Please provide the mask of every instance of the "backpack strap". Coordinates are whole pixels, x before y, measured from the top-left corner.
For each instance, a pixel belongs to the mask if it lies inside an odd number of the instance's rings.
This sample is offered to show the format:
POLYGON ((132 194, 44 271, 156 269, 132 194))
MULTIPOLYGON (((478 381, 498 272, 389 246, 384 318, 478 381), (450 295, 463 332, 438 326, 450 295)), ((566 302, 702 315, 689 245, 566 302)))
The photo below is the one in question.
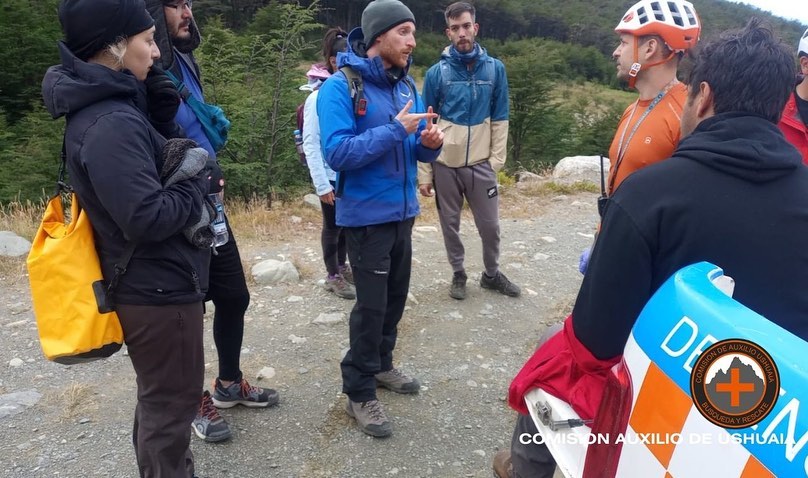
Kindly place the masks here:
POLYGON ((443 100, 446 96, 448 87, 451 77, 451 67, 448 62, 443 57, 439 61, 439 65, 441 80, 439 90, 440 92, 438 109, 442 106, 443 100))
POLYGON ((60 155, 60 163, 56 188, 53 197, 58 196, 62 191, 68 192, 72 192, 73 190, 71 186, 67 182, 65 177, 67 173, 66 164, 66 135, 63 135, 63 140, 62 147, 60 155))
POLYGON ((174 73, 169 70, 165 70, 166 75, 170 78, 181 97, 183 101, 187 103, 187 101, 191 94, 188 88, 184 84, 174 73))
POLYGON ((340 70, 346 77, 348 84, 349 91, 354 107, 354 114, 357 116, 364 116, 367 111, 367 102, 364 96, 363 81, 361 76, 352 68, 346 65, 340 68, 340 70))

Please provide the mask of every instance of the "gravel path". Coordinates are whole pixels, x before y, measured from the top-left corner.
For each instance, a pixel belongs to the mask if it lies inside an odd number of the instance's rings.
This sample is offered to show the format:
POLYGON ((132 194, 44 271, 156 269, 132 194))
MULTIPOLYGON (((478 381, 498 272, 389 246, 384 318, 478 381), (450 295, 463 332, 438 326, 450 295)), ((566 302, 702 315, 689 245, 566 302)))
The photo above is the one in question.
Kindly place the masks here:
MULTIPOLYGON (((596 219, 595 194, 525 197, 515 192, 503 194, 501 265, 506 275, 522 287, 523 296, 515 300, 479 288, 478 281, 482 269, 479 239, 469 216, 463 220, 469 278, 468 299, 459 302, 447 297, 451 275, 431 200, 424 203, 427 218, 416 223, 411 296, 400 327, 396 365, 418 377, 424 386, 419 396, 401 396, 381 389, 378 394, 394 424, 394 435, 388 439, 373 439, 361 433, 343 411, 345 400, 340 391, 339 361, 347 346, 347 316, 353 303, 327 294, 320 284, 319 225, 302 223, 295 241, 269 244, 240 240, 243 258, 249 266, 262 259, 292 258, 304 274, 299 284, 264 287, 251 284, 252 301, 246 320, 242 367, 248 380, 280 390, 281 405, 263 411, 238 407, 222 412, 236 433, 230 442, 210 444, 191 438, 200 477, 489 477, 492 454, 509 444, 515 414, 505 403, 508 384, 529 354, 544 325, 560 321, 571 308, 581 277, 576 268, 579 252, 590 243, 596 219), (322 314, 343 314, 339 322, 325 326, 311 323, 322 314), (275 375, 258 381, 257 373, 271 367, 275 375)), ((130 438, 135 395, 134 373, 127 357, 122 352, 105 361, 69 367, 47 362, 41 355, 25 277, 11 276, 0 279, 0 475, 4 477, 136 477, 136 470, 130 438), (9 398, 24 398, 22 407, 9 405, 9 398)), ((211 383, 217 370, 211 332, 211 314, 205 318, 207 383, 211 383)))

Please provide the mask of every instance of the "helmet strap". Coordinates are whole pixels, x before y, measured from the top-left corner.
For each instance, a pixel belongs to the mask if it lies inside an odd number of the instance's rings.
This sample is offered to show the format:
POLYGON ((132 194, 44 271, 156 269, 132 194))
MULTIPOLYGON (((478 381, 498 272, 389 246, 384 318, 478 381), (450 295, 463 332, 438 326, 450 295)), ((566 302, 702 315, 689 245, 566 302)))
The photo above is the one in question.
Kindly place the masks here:
POLYGON ((637 80, 637 76, 642 67, 642 66, 639 62, 639 37, 634 36, 633 62, 630 68, 629 73, 628 87, 633 89, 637 80))
POLYGON ((634 88, 635 86, 638 74, 642 68, 649 68, 668 62, 677 54, 674 50, 665 58, 661 60, 643 65, 639 61, 639 47, 637 39, 635 35, 634 50, 634 62, 631 66, 629 73, 628 88, 634 88))

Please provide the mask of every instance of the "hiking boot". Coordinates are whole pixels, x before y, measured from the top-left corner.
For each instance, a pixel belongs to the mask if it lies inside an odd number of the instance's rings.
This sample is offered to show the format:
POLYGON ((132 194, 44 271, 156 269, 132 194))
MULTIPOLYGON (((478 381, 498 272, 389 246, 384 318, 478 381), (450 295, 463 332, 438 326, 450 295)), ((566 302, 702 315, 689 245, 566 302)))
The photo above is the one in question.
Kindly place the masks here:
POLYGON ((329 275, 326 280, 324 286, 327 291, 332 292, 339 297, 346 299, 356 299, 356 294, 354 286, 347 282, 342 275, 331 276, 329 275))
POLYGON ((462 300, 466 298, 466 288, 467 276, 464 271, 454 272, 449 294, 451 297, 458 300, 462 300))
POLYGON ((232 434, 229 425, 219 413, 212 401, 210 393, 206 390, 203 394, 201 403, 196 416, 192 423, 192 428, 195 434, 201 439, 207 442, 218 442, 230 439, 232 434))
POLYGON ((385 372, 381 372, 375 375, 377 385, 388 389, 394 392, 402 394, 414 394, 419 392, 420 384, 418 380, 408 376, 396 368, 390 370, 385 372))
POLYGON ((480 280, 480 285, 482 288, 494 290, 510 297, 518 297, 521 292, 519 287, 511 282, 502 272, 498 271, 495 277, 489 277, 484 271, 480 280))
POLYGON ((347 414, 356 420, 361 430, 367 434, 376 437, 386 437, 392 435, 392 425, 385 412, 381 403, 375 399, 363 402, 354 402, 348 399, 346 407, 347 414))
POLYGON ((276 405, 279 401, 279 394, 274 389, 256 387, 249 384, 245 379, 241 378, 226 387, 222 385, 221 381, 217 378, 215 381, 215 386, 212 400, 215 406, 219 408, 230 408, 236 405, 241 404, 248 407, 265 407, 276 405))
POLYGON ((495 478, 512 478, 513 474, 513 468, 511 460, 511 452, 508 450, 500 450, 493 456, 493 472, 495 478))
POLYGON ((353 273, 351 268, 349 264, 344 264, 339 266, 339 272, 341 276, 345 279, 345 281, 352 285, 355 285, 353 273))

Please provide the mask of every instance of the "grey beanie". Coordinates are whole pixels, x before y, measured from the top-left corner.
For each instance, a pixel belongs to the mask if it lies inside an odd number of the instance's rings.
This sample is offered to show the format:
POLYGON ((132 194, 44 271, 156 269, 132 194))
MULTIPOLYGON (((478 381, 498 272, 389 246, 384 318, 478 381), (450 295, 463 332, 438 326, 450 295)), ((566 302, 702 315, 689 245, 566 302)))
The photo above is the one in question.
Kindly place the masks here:
POLYGON ((361 22, 362 31, 364 36, 364 42, 367 48, 370 48, 377 37, 398 25, 409 21, 415 23, 415 18, 410 9, 399 0, 373 0, 367 6, 362 13, 361 22))

